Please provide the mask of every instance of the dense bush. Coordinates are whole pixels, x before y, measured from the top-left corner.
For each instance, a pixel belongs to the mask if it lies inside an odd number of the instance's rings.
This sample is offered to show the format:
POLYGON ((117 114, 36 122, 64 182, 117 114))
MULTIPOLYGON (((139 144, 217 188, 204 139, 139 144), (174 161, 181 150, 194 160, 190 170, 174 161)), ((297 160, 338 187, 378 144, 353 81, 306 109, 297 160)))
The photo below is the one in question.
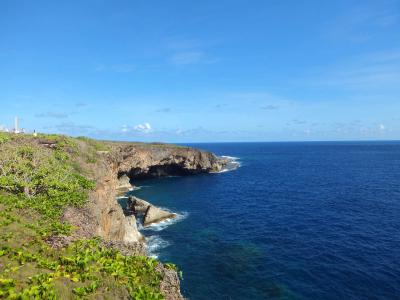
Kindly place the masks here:
POLYGON ((42 212, 58 210, 59 211, 67 205, 73 205, 78 206, 83 204, 87 197, 86 191, 94 187, 93 182, 76 173, 68 161, 69 159, 68 155, 60 150, 52 150, 45 148, 33 143, 27 144, 23 144, 16 142, 8 142, 0 145, 0 189, 15 194, 24 195, 28 200, 26 201, 37 207, 38 202, 42 203, 43 207, 42 212))
POLYGON ((9 133, 1 132, 0 133, 0 144, 4 143, 10 140, 11 139, 11 135, 9 133))
POLYGON ((48 246, 45 242, 47 235, 42 232, 51 222, 45 223, 40 219, 40 215, 32 215, 26 210, 18 209, 22 200, 15 196, 8 196, 0 195, 0 267, 0 298, 15 299, 80 299, 89 297, 105 299, 113 299, 120 298, 120 295, 128 295, 133 299, 163 299, 159 291, 161 274, 155 270, 158 262, 152 258, 140 256, 124 256, 115 250, 103 247, 99 239, 81 240, 75 242, 66 248, 54 249, 48 246))
MULTIPOLYGON (((100 142, 84 138, 77 139, 56 135, 40 135, 36 138, 28 135, 0 134, 0 299, 75 299, 90 298, 113 299, 130 297, 132 299, 162 299, 160 292, 161 274, 156 271, 157 261, 149 257, 133 256, 123 256, 117 251, 103 247, 98 239, 76 241, 65 248, 53 249, 46 243, 57 235, 69 235, 72 229, 70 225, 62 222, 60 216, 66 206, 82 206, 86 200, 90 189, 94 188, 94 183, 82 175, 89 169, 85 163, 95 163, 99 156, 98 151, 106 151, 110 147, 100 142)), ((167 268, 175 268, 172 264, 167 268)))

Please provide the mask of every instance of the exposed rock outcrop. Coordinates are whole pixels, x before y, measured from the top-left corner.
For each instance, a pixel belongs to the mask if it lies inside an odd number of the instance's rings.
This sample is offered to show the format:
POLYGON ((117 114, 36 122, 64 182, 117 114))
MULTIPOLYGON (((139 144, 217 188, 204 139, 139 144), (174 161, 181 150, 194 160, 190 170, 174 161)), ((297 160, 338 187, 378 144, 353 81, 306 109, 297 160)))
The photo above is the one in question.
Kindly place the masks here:
POLYGON ((163 279, 162 280, 160 286, 161 293, 162 293, 166 300, 182 300, 184 299, 181 294, 180 289, 180 283, 178 275, 176 271, 171 269, 166 268, 163 264, 159 264, 156 268, 156 270, 160 273, 161 273, 163 279))
MULTIPOLYGON (((77 227, 76 235, 85 237, 94 236, 99 236, 106 240, 132 243, 140 234, 135 226, 129 226, 134 223, 130 218, 126 219, 122 209, 116 200, 117 192, 125 192, 131 187, 130 180, 137 178, 157 177, 171 175, 188 175, 222 170, 226 162, 209 152, 187 147, 182 147, 173 145, 159 144, 125 143, 110 143, 111 151, 103 155, 95 165, 93 171, 97 183, 95 190, 90 193, 87 205, 82 209, 71 208, 65 212, 64 218, 77 227)), ((173 216, 171 213, 151 208, 147 218, 147 224, 173 216)), ((146 211, 149 206, 146 204, 146 211)))
POLYGON ((146 201, 141 199, 134 196, 129 196, 128 201, 128 205, 127 210, 137 215, 143 215, 143 225, 146 226, 163 221, 167 219, 171 219, 176 217, 177 215, 174 213, 161 209, 146 201))
POLYGON ((130 178, 125 174, 124 174, 118 178, 118 184, 116 188, 120 193, 124 193, 131 188, 132 188, 132 186, 130 182, 130 178))
POLYGON ((125 235, 123 239, 124 242, 129 243, 134 243, 143 242, 144 240, 143 236, 141 234, 138 230, 135 216, 134 215, 130 215, 125 218, 125 226, 129 227, 125 229, 125 235))
POLYGON ((117 191, 125 193, 128 189, 129 178, 127 177, 121 180, 118 177, 118 164, 111 154, 108 156, 101 157, 94 167, 93 173, 95 173, 96 189, 89 193, 89 198, 87 204, 82 208, 69 207, 64 213, 63 218, 76 228, 71 238, 75 239, 84 237, 89 238, 95 236, 100 236, 106 241, 111 241, 117 243, 131 244, 127 249, 140 250, 140 253, 134 251, 130 254, 146 254, 143 245, 132 245, 135 244, 142 244, 143 239, 136 226, 136 221, 133 216, 127 218, 124 214, 122 208, 116 200, 117 191), (121 181, 124 185, 124 189, 122 189, 121 181))
POLYGON ((142 144, 128 144, 117 148, 119 165, 118 167, 120 174, 127 174, 130 179, 157 177, 175 175, 189 175, 194 174, 220 171, 227 162, 223 159, 219 158, 212 153, 188 147, 182 147, 173 145, 161 144, 142 144))
POLYGON ((145 214, 149 206, 153 205, 152 204, 142 199, 138 198, 134 196, 129 196, 128 201, 128 206, 129 206, 133 207, 132 211, 139 214, 145 214))
MULTIPOLYGON (((102 154, 98 161, 93 166, 91 171, 94 175, 96 183, 96 189, 89 194, 89 200, 84 208, 70 208, 65 211, 63 218, 77 228, 71 239, 84 237, 89 238, 95 236, 100 236, 108 246, 118 248, 125 254, 144 254, 143 237, 137 229, 135 215, 125 216, 121 207, 116 200, 117 193, 125 193, 131 186, 130 181, 139 178, 146 178, 173 175, 187 175, 221 171, 227 162, 217 157, 212 153, 191 148, 171 145, 159 144, 125 143, 110 143, 111 151, 102 154)), ((161 284, 161 290, 166 299, 183 299, 180 292, 179 281, 176 271, 168 269, 160 264, 159 271, 164 275, 161 284)), ((175 214, 160 209, 143 200, 139 199, 136 210, 144 214, 144 226, 175 216, 175 214)))
POLYGON ((152 205, 148 206, 148 207, 144 216, 143 223, 144 226, 149 226, 149 225, 163 221, 167 219, 175 218, 177 215, 168 211, 164 210, 152 205))

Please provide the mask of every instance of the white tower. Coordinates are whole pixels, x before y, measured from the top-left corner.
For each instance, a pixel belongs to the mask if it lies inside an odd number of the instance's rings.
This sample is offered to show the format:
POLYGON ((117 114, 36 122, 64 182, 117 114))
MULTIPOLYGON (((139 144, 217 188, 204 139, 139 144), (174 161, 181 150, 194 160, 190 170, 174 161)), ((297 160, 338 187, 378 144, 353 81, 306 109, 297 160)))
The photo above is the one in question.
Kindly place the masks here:
POLYGON ((18 126, 18 117, 15 117, 15 120, 14 133, 16 133, 16 134, 20 133, 18 126))

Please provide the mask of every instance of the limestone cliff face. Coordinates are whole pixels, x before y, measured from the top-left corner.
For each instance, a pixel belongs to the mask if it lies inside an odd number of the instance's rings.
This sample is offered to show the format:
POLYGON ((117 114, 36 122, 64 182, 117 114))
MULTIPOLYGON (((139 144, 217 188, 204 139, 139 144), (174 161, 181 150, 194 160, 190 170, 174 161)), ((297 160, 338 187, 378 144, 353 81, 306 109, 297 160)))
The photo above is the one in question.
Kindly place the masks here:
MULTIPOLYGON (((118 193, 125 193, 129 185, 129 179, 156 177, 171 175, 187 175, 217 171, 221 170, 227 162, 211 153, 191 148, 160 144, 120 143, 110 143, 111 149, 110 153, 100 153, 100 157, 93 170, 96 183, 96 189, 90 193, 87 205, 83 208, 70 208, 65 211, 64 218, 77 228, 75 238, 98 236, 102 237, 109 245, 119 248, 125 254, 146 254, 142 236, 136 226, 135 216, 126 217, 116 198, 118 193)), ((175 271, 169 271, 164 268, 162 272, 165 276, 161 288, 166 299, 183 299, 179 287, 179 280, 175 271)))
POLYGON ((98 161, 94 170, 96 181, 96 188, 89 195, 89 199, 84 208, 68 208, 64 213, 64 218, 78 229, 73 234, 78 238, 82 237, 89 238, 95 236, 100 236, 106 241, 113 241, 131 248, 135 254, 144 254, 143 238, 136 227, 136 221, 134 216, 126 218, 121 207, 116 200, 117 193, 122 190, 127 191, 128 189, 125 183, 122 187, 121 182, 118 177, 117 161, 110 155, 105 155, 98 161))
POLYGON ((222 159, 216 157, 213 153, 188 147, 180 147, 172 145, 156 144, 133 144, 124 146, 118 147, 117 152, 119 163, 118 169, 120 174, 127 174, 131 179, 140 178, 158 177, 170 175, 187 175, 210 172, 217 172, 221 170, 226 162, 222 159))
POLYGON ((221 170, 226 162, 217 157, 212 153, 191 148, 160 144, 145 144, 113 143, 110 153, 102 154, 93 171, 96 182, 96 189, 90 193, 88 203, 84 209, 71 208, 66 210, 64 218, 77 227, 77 235, 85 237, 96 235, 106 240, 130 243, 136 243, 141 242, 142 238, 136 227, 131 225, 135 223, 132 217, 126 218, 121 207, 116 200, 117 193, 126 192, 129 185, 127 180, 136 178, 157 177, 171 175, 188 175, 221 170))

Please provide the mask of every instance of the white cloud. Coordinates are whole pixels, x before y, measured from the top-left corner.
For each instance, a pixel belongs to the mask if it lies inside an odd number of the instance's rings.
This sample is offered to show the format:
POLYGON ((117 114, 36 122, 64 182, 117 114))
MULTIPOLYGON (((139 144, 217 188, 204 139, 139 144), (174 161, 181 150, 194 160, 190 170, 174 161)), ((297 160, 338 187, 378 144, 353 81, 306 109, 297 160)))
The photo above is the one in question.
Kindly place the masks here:
POLYGON ((1 124, 0 125, 0 132, 8 132, 8 130, 6 126, 1 124))
POLYGON ((133 128, 134 130, 140 132, 144 133, 148 133, 152 131, 152 128, 150 124, 146 122, 146 123, 135 125, 133 128))
POLYGON ((151 125, 147 122, 144 123, 135 125, 136 126, 131 126, 125 125, 125 124, 121 126, 121 131, 124 133, 132 132, 148 134, 147 133, 153 132, 153 127, 152 129, 151 125))
POLYGON ((384 129, 385 131, 385 125, 383 124, 379 124, 379 129, 383 131, 384 129))

